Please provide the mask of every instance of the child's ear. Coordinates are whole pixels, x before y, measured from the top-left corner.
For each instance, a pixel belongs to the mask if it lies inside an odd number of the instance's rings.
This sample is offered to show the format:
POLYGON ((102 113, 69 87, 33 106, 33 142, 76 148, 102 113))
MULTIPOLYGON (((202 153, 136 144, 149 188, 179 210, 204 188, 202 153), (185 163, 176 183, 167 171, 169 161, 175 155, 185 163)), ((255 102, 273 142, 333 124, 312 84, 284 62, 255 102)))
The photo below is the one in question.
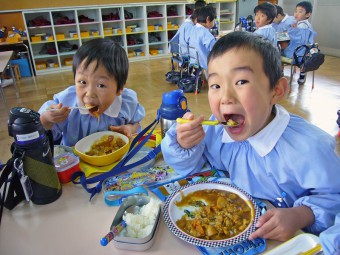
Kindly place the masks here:
POLYGON ((287 79, 285 77, 281 77, 278 81, 274 89, 274 93, 272 99, 272 104, 276 104, 277 103, 286 96, 287 91, 288 83, 287 79))
POLYGON ((310 12, 311 13, 306 13, 306 17, 309 18, 310 17, 312 13, 310 12))
POLYGON ((117 91, 116 96, 120 96, 122 94, 124 87, 122 88, 121 89, 117 91))

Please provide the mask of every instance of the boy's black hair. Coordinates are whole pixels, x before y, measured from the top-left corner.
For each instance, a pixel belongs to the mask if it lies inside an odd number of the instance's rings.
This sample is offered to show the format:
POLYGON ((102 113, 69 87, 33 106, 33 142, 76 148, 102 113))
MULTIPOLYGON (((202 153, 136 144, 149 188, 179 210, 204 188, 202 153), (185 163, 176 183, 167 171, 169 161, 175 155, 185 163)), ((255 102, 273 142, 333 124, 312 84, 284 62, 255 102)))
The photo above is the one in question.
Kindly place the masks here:
POLYGON ((261 4, 256 6, 254 9, 254 14, 255 14, 259 11, 260 11, 266 15, 268 20, 269 20, 271 24, 272 22, 277 15, 276 9, 274 5, 268 2, 265 2, 261 4))
POLYGON ((197 10, 196 16, 197 18, 197 23, 206 23, 206 18, 209 17, 210 22, 216 18, 216 9, 214 7, 207 5, 197 10))
POLYGON ((274 4, 274 5, 276 9, 277 15, 279 15, 279 14, 283 16, 285 16, 285 14, 282 7, 276 4, 274 4))
POLYGON ((191 16, 190 18, 194 23, 197 17, 197 11, 201 8, 206 6, 208 4, 203 0, 198 0, 195 2, 194 11, 191 16))
POLYGON ((243 31, 236 31, 228 34, 224 36, 217 40, 210 53, 208 57, 208 64, 216 58, 221 56, 227 52, 234 49, 244 49, 251 50, 257 53, 262 58, 263 62, 262 64, 265 75, 269 78, 270 85, 270 89, 274 89, 278 81, 282 77, 281 62, 281 57, 279 52, 273 45, 270 41, 265 39, 259 35, 243 31))
POLYGON ((300 7, 304 8, 307 14, 310 13, 312 13, 313 9, 312 4, 308 1, 303 1, 301 2, 296 5, 296 7, 300 7))
POLYGON ((198 0, 195 2, 194 9, 196 10, 207 5, 207 3, 203 0, 198 0))
POLYGON ((117 43, 112 40, 105 38, 97 38, 86 42, 79 48, 73 58, 73 73, 75 78, 77 68, 78 68, 84 60, 84 67, 86 68, 94 61, 96 61, 96 70, 99 65, 103 65, 109 74, 113 76, 117 83, 117 92, 123 88, 126 82, 128 77, 129 63, 125 50, 117 43))

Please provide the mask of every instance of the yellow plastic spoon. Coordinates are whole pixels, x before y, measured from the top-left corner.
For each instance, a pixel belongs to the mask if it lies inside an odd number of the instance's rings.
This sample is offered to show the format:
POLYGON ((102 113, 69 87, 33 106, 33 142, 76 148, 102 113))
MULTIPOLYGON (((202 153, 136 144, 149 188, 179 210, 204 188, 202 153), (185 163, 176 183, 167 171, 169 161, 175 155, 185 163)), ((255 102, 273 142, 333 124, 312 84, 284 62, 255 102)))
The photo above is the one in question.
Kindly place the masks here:
MULTIPOLYGON (((218 125, 220 124, 225 125, 231 127, 235 127, 239 125, 239 123, 235 122, 237 124, 231 124, 227 122, 220 122, 216 120, 205 120, 200 123, 203 125, 218 125)), ((190 122, 191 120, 181 118, 177 118, 176 121, 181 124, 190 122)))

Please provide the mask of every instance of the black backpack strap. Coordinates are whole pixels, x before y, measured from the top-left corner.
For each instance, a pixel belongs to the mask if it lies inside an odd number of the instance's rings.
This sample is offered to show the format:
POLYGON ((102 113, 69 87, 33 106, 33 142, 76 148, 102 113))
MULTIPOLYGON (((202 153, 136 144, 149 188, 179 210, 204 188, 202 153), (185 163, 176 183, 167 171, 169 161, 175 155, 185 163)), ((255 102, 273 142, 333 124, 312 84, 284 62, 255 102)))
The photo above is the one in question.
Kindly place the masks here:
POLYGON ((294 55, 293 53, 294 59, 294 61, 296 65, 300 68, 302 66, 304 57, 306 53, 307 51, 308 53, 309 46, 305 45, 302 45, 298 46, 294 51, 294 55), (305 48, 305 50, 303 54, 304 55, 298 55, 300 50, 302 49, 305 48))
POLYGON ((7 162, 1 170, 0 183, 0 190, 2 186, 4 186, 2 194, 0 192, 0 225, 3 211, 3 207, 5 207, 10 210, 11 210, 17 206, 21 201, 25 199, 25 195, 21 184, 19 175, 17 171, 14 166, 14 163, 16 158, 12 156, 12 158, 7 161, 7 162), (8 182, 9 183, 8 192, 7 190, 8 182))

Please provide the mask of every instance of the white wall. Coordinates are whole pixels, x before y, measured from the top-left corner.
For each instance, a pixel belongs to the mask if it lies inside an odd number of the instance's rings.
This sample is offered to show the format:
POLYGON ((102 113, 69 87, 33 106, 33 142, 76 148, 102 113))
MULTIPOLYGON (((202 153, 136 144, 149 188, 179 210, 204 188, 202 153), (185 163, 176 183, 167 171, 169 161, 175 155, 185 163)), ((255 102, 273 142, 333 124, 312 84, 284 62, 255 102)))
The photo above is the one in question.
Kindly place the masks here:
MULTIPOLYGON (((310 0, 313 6, 313 14, 309 20, 315 30, 318 34, 316 38, 316 42, 318 42, 321 50, 326 54, 340 57, 340 0, 310 0)), ((289 15, 293 15, 296 4, 302 0, 279 0, 278 4, 282 6, 285 12, 289 14, 289 15)))

